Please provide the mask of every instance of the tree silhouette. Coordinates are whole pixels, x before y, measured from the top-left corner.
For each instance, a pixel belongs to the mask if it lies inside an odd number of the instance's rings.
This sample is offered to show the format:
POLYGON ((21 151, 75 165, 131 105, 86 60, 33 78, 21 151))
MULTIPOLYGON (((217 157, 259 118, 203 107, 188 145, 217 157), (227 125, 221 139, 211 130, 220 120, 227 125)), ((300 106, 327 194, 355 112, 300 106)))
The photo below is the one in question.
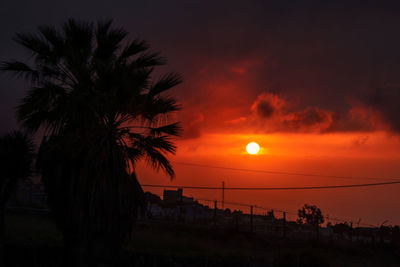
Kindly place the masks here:
POLYGON ((317 239, 319 239, 319 225, 323 223, 324 222, 324 218, 321 211, 317 206, 313 205, 305 204, 302 208, 298 210, 298 218, 297 222, 300 224, 306 223, 315 227, 317 235, 317 239))
POLYGON ((19 180, 29 179, 32 171, 32 165, 34 158, 34 145, 32 139, 27 135, 19 131, 15 131, 5 135, 0 138, 0 167, 1 171, 0 180, 0 264, 3 260, 4 254, 5 228, 5 206, 11 195, 16 189, 19 180))
POLYGON ((31 64, 15 61, 4 62, 0 68, 31 81, 32 87, 18 108, 18 118, 27 129, 34 132, 43 129, 45 133, 39 152, 38 163, 55 219, 63 234, 69 257, 75 260, 70 265, 85 262, 106 262, 100 256, 111 255, 116 256, 132 227, 143 192, 136 178, 135 167, 139 160, 144 159, 154 168, 163 170, 172 178, 175 172, 166 156, 176 150, 171 138, 180 134, 180 124, 170 122, 170 114, 180 109, 175 100, 167 91, 181 82, 181 76, 170 72, 156 80, 152 79, 153 69, 165 63, 158 53, 148 52, 149 46, 143 40, 124 41, 128 33, 120 28, 114 28, 110 20, 94 24, 69 20, 59 29, 49 26, 40 26, 37 34, 17 34, 15 40, 32 53, 31 64))

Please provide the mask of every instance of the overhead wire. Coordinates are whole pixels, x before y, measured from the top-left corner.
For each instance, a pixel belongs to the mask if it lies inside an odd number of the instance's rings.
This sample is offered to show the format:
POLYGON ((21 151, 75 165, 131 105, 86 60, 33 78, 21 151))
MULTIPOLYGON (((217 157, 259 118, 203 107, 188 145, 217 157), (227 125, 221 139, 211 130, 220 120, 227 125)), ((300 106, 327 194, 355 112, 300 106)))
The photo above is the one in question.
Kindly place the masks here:
POLYGON ((271 170, 262 170, 254 169, 238 168, 219 166, 214 165, 202 164, 183 162, 178 161, 173 163, 180 165, 196 167, 217 169, 235 171, 247 172, 262 173, 281 175, 286 175, 301 176, 308 177, 331 178, 342 179, 365 180, 384 180, 386 181, 391 180, 396 181, 400 181, 400 177, 374 177, 352 176, 329 175, 321 174, 310 173, 294 172, 277 171, 271 170))
POLYGON ((143 187, 166 188, 180 188, 185 189, 208 190, 235 190, 262 191, 285 190, 310 190, 329 189, 350 188, 365 187, 380 186, 389 185, 400 184, 400 181, 394 181, 392 182, 369 183, 359 184, 337 185, 311 186, 287 187, 221 187, 199 186, 194 186, 172 185, 164 185, 144 184, 140 185, 143 187))

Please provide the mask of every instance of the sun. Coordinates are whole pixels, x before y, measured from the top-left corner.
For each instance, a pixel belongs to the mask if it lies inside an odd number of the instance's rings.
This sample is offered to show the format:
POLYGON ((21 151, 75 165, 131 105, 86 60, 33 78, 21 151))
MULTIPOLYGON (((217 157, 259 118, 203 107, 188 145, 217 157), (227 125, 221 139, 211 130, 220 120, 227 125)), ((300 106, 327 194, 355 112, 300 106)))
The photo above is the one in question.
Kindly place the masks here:
POLYGON ((250 142, 246 147, 246 149, 248 153, 253 155, 258 153, 260 149, 260 146, 255 142, 250 142))

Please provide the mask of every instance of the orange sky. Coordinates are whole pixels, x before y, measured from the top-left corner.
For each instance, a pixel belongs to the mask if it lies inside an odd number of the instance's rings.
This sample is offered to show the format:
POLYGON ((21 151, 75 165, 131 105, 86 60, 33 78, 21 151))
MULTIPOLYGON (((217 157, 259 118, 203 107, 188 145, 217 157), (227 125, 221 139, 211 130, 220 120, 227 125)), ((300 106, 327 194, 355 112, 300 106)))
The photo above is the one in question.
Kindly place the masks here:
MULTIPOLYGON (((400 139, 396 136, 390 136, 384 132, 372 132, 364 133, 307 134, 282 133, 258 135, 250 134, 207 134, 197 139, 179 140, 177 156, 171 158, 173 162, 184 162, 237 168, 344 176, 373 177, 400 177, 398 165, 400 158, 400 139), (249 141, 256 141, 263 147, 258 155, 246 154, 245 147, 249 141)), ((301 191, 226 191, 225 201, 240 202, 262 206, 295 211, 306 202, 318 205, 325 214, 355 221, 361 218, 364 223, 378 224, 388 219, 390 224, 400 224, 400 216, 396 205, 400 200, 398 185, 379 187, 301 191)), ((176 178, 172 181, 162 174, 158 174, 141 165, 138 171, 140 182, 144 184, 190 185, 201 186, 221 186, 221 182, 225 181, 225 187, 279 187, 335 185, 380 182, 375 180, 340 179, 246 172, 196 167, 175 164, 176 178)), ((196 198, 221 200, 221 191, 185 190, 185 195, 191 195, 196 198)), ((151 191, 161 195, 162 189, 152 189, 151 191)))

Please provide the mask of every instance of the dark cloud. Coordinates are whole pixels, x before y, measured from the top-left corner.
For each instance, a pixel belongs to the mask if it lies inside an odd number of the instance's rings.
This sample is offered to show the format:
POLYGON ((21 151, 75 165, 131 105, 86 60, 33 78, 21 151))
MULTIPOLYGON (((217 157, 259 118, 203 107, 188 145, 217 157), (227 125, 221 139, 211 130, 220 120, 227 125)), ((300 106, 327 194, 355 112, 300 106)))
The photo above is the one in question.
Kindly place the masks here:
POLYGON ((306 107, 304 108, 296 106, 277 94, 269 93, 264 93, 259 95, 251 107, 253 114, 252 122, 258 125, 258 127, 268 132, 280 131, 287 132, 323 132, 331 128, 334 122, 333 118, 334 116, 334 112, 315 107, 306 107))
MULTIPOLYGON (((221 122, 234 122, 240 118, 246 118, 230 124, 233 130, 239 130, 238 124, 249 123, 250 114, 255 112, 260 116, 268 120, 286 115, 285 122, 281 129, 306 130, 319 128, 321 132, 355 130, 371 131, 382 128, 381 122, 385 122, 392 131, 400 132, 399 112, 400 93, 388 92, 376 84, 377 92, 366 98, 371 80, 377 79, 385 83, 400 83, 400 37, 397 33, 400 26, 400 2, 396 1, 284 1, 155 1, 65 1, 12 1, 4 0, 0 5, 0 60, 12 58, 23 59, 28 55, 10 39, 17 32, 33 32, 39 24, 59 24, 70 17, 87 20, 114 18, 115 24, 123 27, 130 32, 130 38, 140 37, 148 41, 152 47, 168 59, 168 65, 159 72, 173 70, 183 74, 185 82, 174 90, 174 94, 183 104, 184 108, 179 117, 184 123, 187 138, 197 137, 206 131, 223 131, 221 122), (284 100, 294 106, 279 107, 272 99, 259 100, 256 110, 248 111, 256 98, 266 91, 284 95, 284 100), (192 124, 193 114, 202 114, 203 121, 192 124), (354 113, 354 107, 364 111, 354 113), (366 113, 371 118, 363 118, 366 113)), ((14 108, 26 91, 26 84, 14 81, 5 75, 0 75, 0 133, 15 126, 14 108)))
POLYGON ((268 118, 272 116, 274 111, 274 107, 269 102, 264 100, 264 101, 259 102, 257 106, 256 105, 256 110, 258 115, 263 118, 268 118))
POLYGON ((310 107, 300 112, 295 113, 298 118, 298 120, 302 122, 302 124, 307 125, 314 125, 318 123, 320 123, 326 120, 328 116, 327 116, 326 112, 324 112, 314 107, 310 107))
POLYGON ((296 105, 278 94, 268 93, 264 93, 258 96, 251 107, 253 113, 246 118, 241 118, 236 120, 232 120, 236 125, 240 124, 247 125, 242 128, 250 127, 250 125, 255 125, 258 130, 264 132, 307 132, 320 133, 343 132, 366 132, 380 130, 389 130, 388 125, 384 120, 380 111, 362 104, 353 107, 343 112, 325 109, 319 107, 313 106, 302 107, 302 105, 296 105), (267 116, 263 113, 266 105, 268 104, 267 111, 274 110, 267 116))
POLYGON ((279 113, 286 108, 286 104, 284 99, 279 96, 279 95, 271 93, 263 93, 259 95, 258 95, 256 100, 254 102, 251 107, 251 109, 255 114, 261 118, 265 119, 270 118, 278 112, 279 113))
MULTIPOLYGON (((282 119, 281 118, 283 126, 289 130, 296 131, 303 128, 311 128, 315 126, 322 127, 329 127, 332 122, 332 112, 325 111, 315 107, 308 107, 304 109, 286 114, 282 119)), ((319 129, 320 131, 323 129, 319 129)))
POLYGON ((367 104, 370 104, 370 108, 371 107, 378 112, 382 119, 390 128, 394 132, 400 133, 400 85, 396 86, 392 86, 376 87, 371 91, 371 93, 366 101, 367 104))

